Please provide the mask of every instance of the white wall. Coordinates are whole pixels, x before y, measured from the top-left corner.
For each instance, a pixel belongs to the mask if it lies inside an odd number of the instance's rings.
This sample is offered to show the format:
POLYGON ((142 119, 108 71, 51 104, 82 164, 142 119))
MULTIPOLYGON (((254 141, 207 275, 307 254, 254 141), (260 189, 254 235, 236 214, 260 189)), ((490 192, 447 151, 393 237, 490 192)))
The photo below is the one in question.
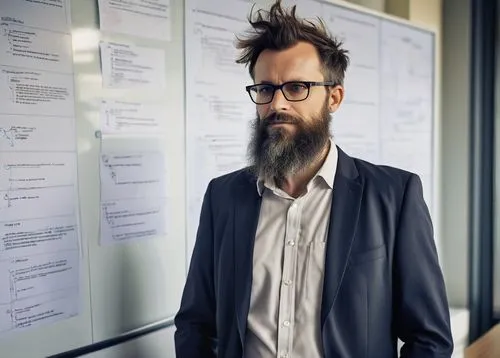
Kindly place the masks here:
POLYGON ((470 0, 444 0, 443 13, 443 80, 442 103, 442 181, 441 190, 443 249, 444 270, 450 304, 464 308, 467 304, 468 278, 468 245, 469 227, 468 223, 469 207, 468 191, 469 183, 469 120, 470 82, 469 78, 470 26, 469 12, 470 0))

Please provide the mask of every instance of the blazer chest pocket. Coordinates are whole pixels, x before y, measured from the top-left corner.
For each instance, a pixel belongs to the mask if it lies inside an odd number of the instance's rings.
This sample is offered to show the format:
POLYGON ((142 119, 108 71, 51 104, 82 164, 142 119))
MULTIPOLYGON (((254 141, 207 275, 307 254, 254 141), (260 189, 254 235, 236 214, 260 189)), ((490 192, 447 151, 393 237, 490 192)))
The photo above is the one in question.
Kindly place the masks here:
POLYGON ((376 248, 367 251, 356 253, 351 254, 350 261, 351 265, 359 265, 370 262, 378 260, 382 258, 386 257, 386 249, 385 245, 383 245, 376 248))

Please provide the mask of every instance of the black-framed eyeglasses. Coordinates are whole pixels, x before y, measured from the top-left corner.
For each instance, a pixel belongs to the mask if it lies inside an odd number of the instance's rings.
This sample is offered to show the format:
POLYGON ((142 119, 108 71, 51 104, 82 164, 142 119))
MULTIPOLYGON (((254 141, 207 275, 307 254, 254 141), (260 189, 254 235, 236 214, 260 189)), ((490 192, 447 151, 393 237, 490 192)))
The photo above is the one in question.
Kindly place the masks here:
POLYGON ((308 98, 311 86, 335 86, 336 82, 322 82, 300 81, 290 81, 280 84, 282 85, 267 84, 269 83, 261 84, 257 84, 246 86, 246 90, 249 94, 252 101, 258 105, 271 103, 274 97, 276 90, 281 90, 284 96, 288 101, 293 102, 303 101, 308 98))

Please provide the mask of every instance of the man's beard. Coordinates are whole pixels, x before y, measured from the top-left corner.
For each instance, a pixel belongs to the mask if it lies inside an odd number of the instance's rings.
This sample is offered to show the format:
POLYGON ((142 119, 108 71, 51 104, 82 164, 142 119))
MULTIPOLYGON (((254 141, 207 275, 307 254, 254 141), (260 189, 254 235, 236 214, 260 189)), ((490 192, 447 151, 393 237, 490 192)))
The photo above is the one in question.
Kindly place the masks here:
POLYGON ((248 146, 248 154, 251 167, 255 175, 262 177, 267 180, 273 180, 280 182, 287 177, 297 174, 314 161, 325 147, 330 136, 330 115, 326 100, 320 114, 308 121, 285 114, 274 114, 263 119, 256 118, 252 124, 252 133, 250 142, 248 146), (274 127, 270 126, 277 123, 291 123, 295 128, 295 133, 291 132, 280 126, 274 127))

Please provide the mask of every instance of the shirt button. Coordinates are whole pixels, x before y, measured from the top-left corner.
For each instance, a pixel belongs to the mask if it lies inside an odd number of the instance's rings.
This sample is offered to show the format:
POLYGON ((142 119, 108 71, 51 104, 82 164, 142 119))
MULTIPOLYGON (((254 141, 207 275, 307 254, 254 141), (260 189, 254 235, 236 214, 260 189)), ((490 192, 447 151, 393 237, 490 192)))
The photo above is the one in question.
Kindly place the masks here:
POLYGON ((287 320, 283 322, 283 324, 285 327, 289 327, 290 325, 290 321, 287 320))
POLYGON ((288 358, 288 353, 286 351, 282 351, 280 355, 281 358, 288 358))
POLYGON ((288 245, 293 247, 294 245, 295 247, 295 241, 291 240, 290 239, 287 243, 288 245))
POLYGON ((292 284, 292 280, 285 280, 284 283, 286 286, 290 286, 292 284))

